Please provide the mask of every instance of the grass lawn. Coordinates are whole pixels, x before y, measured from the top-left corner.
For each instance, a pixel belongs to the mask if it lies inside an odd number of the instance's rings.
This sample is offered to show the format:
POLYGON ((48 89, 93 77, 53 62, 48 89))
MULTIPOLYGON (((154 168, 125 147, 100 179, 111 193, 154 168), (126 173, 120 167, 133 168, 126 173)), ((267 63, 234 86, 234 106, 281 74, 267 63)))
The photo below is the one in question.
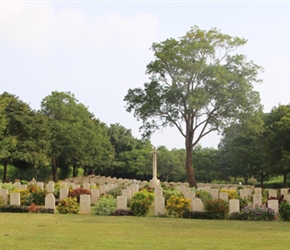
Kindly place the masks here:
POLYGON ((112 249, 153 249, 179 250, 192 249, 275 249, 288 249, 290 245, 290 223, 281 221, 265 222, 219 220, 201 220, 147 217, 126 217, 83 215, 41 214, 0 213, 0 249, 112 249))

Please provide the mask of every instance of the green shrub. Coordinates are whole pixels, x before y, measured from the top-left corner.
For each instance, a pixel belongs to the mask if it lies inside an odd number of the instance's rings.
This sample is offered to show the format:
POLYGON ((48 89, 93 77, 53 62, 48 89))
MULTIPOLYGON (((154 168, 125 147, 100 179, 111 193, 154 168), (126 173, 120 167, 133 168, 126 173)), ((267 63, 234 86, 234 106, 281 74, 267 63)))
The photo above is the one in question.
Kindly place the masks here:
POLYGON ((275 217, 275 212, 273 209, 265 207, 266 206, 256 204, 255 206, 247 206, 241 210, 241 214, 248 220, 261 221, 272 221, 275 217))
POLYGON ((205 204, 204 202, 204 207, 205 209, 209 214, 212 220, 213 219, 225 219, 225 218, 227 215, 229 210, 227 202, 221 199, 215 199, 213 200, 206 200, 205 204))
POLYGON ((182 217, 182 216, 184 212, 189 210, 190 208, 190 200, 187 198, 182 197, 184 196, 176 196, 172 195, 167 201, 166 206, 166 210, 167 210, 169 215, 174 215, 174 216, 179 218, 182 217))
POLYGON ((183 196, 181 192, 180 191, 173 188, 167 188, 169 189, 164 189, 163 191, 163 195, 165 199, 165 204, 167 204, 167 200, 173 195, 174 196, 183 196))
POLYGON ((64 199, 59 202, 56 208, 60 214, 77 214, 79 210, 79 204, 76 197, 73 198, 71 197, 64 199))
POLYGON ((211 218, 210 214, 206 211, 190 211, 188 210, 184 212, 182 217, 184 218, 197 219, 211 219, 211 218))
POLYGON ((136 216, 145 216, 148 214, 150 207, 154 200, 154 195, 151 193, 145 190, 142 190, 142 191, 135 193, 129 205, 130 207, 131 212, 136 216))
MULTIPOLYGON (((47 191, 45 190, 43 190, 39 187, 35 185, 31 185, 27 187, 30 194, 30 197, 32 201, 35 205, 42 206, 45 204, 45 198, 47 194, 47 191)), ((29 205, 28 203, 27 205, 29 205)))
POLYGON ((42 207, 41 209, 40 207, 39 213, 47 213, 54 214, 55 210, 54 212, 54 209, 46 208, 42 207))
POLYGON ((114 197, 115 198, 117 198, 117 196, 121 196, 122 194, 122 189, 118 187, 119 188, 116 188, 112 189, 107 192, 107 195, 110 195, 114 197))
POLYGON ((8 205, 5 205, 0 207, 0 212, 16 213, 28 213, 29 211, 28 207, 26 206, 9 205, 8 205))
POLYGON ((247 216, 245 216, 245 214, 238 212, 233 212, 235 213, 231 213, 229 216, 229 219, 232 220, 247 220, 247 216))
POLYGON ((4 204, 4 199, 1 195, 0 197, 0 206, 3 206, 4 204))
POLYGON ((194 189, 196 196, 196 198, 200 198, 202 201, 204 203, 209 200, 212 200, 212 195, 208 192, 204 190, 198 190, 194 189))
POLYGON ((114 211, 116 210, 117 205, 117 201, 113 196, 109 196, 105 197, 106 196, 99 198, 97 202, 96 202, 94 207, 94 211, 96 215, 109 215, 114 211))
POLYGON ((80 195, 86 194, 91 195, 91 194, 90 190, 82 188, 76 188, 78 189, 70 190, 69 189, 68 197, 75 198, 77 199, 77 202, 80 202, 80 195))
POLYGON ((239 197, 240 206, 240 210, 241 210, 245 207, 248 206, 249 200, 247 198, 243 198, 239 197))
POLYGON ((112 215, 117 216, 132 216, 133 214, 131 211, 122 209, 119 209, 114 211, 110 214, 112 215))
POLYGON ((12 191, 17 189, 17 188, 14 184, 10 183, 0 183, 0 187, 1 185, 2 189, 4 189, 8 190, 8 192, 12 191))
POLYGON ((281 203, 279 207, 279 210, 280 218, 285 221, 290 221, 290 204, 285 201, 281 202, 281 203))

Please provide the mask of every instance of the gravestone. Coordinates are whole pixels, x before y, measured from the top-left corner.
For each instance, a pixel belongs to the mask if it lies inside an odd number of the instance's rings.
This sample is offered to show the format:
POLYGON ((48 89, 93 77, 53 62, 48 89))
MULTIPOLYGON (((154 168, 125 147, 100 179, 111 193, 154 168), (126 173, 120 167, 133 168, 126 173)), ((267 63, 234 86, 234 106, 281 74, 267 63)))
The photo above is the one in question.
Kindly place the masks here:
POLYGON ((227 202, 228 202, 228 193, 226 192, 220 192, 219 194, 219 198, 227 202))
POLYGON ((248 194, 248 190, 244 189, 240 189, 239 193, 241 198, 243 199, 247 198, 248 194))
POLYGON ((59 196, 60 200, 64 200, 62 199, 68 198, 68 194, 69 190, 68 188, 60 188, 60 195, 59 196))
POLYGON ((155 216, 161 216, 165 215, 165 198, 162 196, 158 196, 154 198, 154 212, 155 216))
POLYGON ((188 190, 185 194, 185 198, 187 198, 191 200, 195 199, 196 196, 194 191, 189 189, 188 190))
POLYGON ((99 197, 100 193, 99 190, 100 192, 100 190, 96 188, 92 188, 91 190, 90 188, 91 194, 91 204, 95 204, 97 201, 99 197))
POLYGON ((26 190, 27 189, 27 185, 19 185, 18 189, 22 190, 26 190))
POLYGON ((236 212, 240 212, 240 204, 239 199, 230 199, 229 202, 229 212, 230 214, 236 212))
POLYGON ((18 192, 12 192, 14 193, 10 193, 10 205, 15 205, 20 206, 20 193, 18 192))
POLYGON ((268 200, 267 205, 268 203, 268 208, 272 208, 275 212, 277 215, 279 212, 279 205, 278 200, 268 200))
POLYGON ((280 192, 282 196, 283 195, 284 195, 284 199, 285 197, 288 193, 289 195, 288 190, 287 188, 281 188, 280 192))
POLYGON ((0 189, 0 195, 3 199, 4 203, 4 205, 7 205, 8 201, 8 190, 4 189, 0 189))
POLYGON ((84 195, 80 195, 80 213, 90 214, 91 196, 87 194, 82 194, 84 195))
POLYGON ((273 189, 269 189, 268 192, 268 198, 273 197, 277 197, 277 190, 273 189))
POLYGON ((211 194, 213 199, 218 199, 219 197, 219 189, 217 189, 213 188, 212 190, 211 188, 211 194))
POLYGON ((54 183, 49 182, 46 186, 46 189, 48 193, 54 193, 54 183))
POLYGON ((284 197, 284 198, 290 205, 290 194, 286 194, 284 197))
POLYGON ((257 205, 262 205, 262 194, 260 193, 254 193, 253 196, 253 205, 259 204, 257 205))
POLYGON ((160 186, 156 186, 154 192, 154 196, 157 197, 163 197, 163 190, 160 186), (161 188, 156 188, 159 187, 161 188))
POLYGON ((123 195, 121 196, 117 196, 117 209, 122 209, 127 210, 127 196, 123 196, 123 195))
POLYGON ((53 209, 54 211, 55 207, 55 198, 53 194, 51 193, 50 193, 46 195, 45 200, 45 208, 48 209, 53 209))
POLYGON ((44 187, 44 183, 42 182, 38 182, 36 183, 37 187, 39 187, 42 191, 44 187))
POLYGON ((211 186, 204 186, 203 189, 204 190, 209 193, 211 193, 211 186))
POLYGON ((155 147, 154 147, 152 152, 151 152, 153 155, 153 173, 152 177, 153 176, 152 180, 150 180, 150 186, 152 187, 156 187, 154 186, 160 185, 160 180, 157 179, 157 152, 155 147))
POLYGON ((204 210, 204 206, 202 200, 199 198, 194 198, 196 199, 192 200, 192 204, 191 208, 192 206, 192 211, 202 211, 204 210))
POLYGON ((127 199, 130 200, 131 200, 132 195, 131 194, 131 190, 129 189, 123 189, 122 192, 122 196, 127 196, 127 199))
POLYGON ((262 188, 255 188, 254 191, 254 193, 258 193, 262 194, 262 188))
POLYGON ((89 190, 90 190, 90 183, 83 183, 83 188, 89 190))

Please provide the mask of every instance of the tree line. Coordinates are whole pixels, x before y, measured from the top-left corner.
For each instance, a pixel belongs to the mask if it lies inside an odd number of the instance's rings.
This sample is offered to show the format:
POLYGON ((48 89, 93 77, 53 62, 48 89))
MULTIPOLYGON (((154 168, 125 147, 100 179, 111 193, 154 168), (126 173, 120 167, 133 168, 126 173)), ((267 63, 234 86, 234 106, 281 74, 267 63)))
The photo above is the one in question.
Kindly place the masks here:
MULTIPOLYGON (((97 118, 69 92, 55 92, 41 100, 41 110, 34 110, 27 104, 14 95, 5 92, 0 95, 0 162, 3 167, 2 177, 3 183, 9 179, 8 171, 12 164, 17 170, 17 178, 53 179, 54 181, 82 174, 98 174, 122 178, 132 178, 148 180, 152 178, 152 145, 149 139, 138 139, 133 136, 130 130, 119 124, 106 125, 97 118)), ((224 133, 217 149, 213 148, 204 148, 198 145, 193 148, 192 157, 195 167, 195 172, 198 182, 227 181, 230 177, 242 179, 245 185, 251 177, 256 178, 261 184, 270 177, 276 175, 283 175, 285 185, 287 185, 287 175, 290 169, 290 105, 281 105, 272 109, 270 113, 261 113, 261 123, 250 121, 232 125, 224 133)), ((175 149, 169 150, 164 146, 160 146, 157 151, 158 178, 163 181, 186 181, 185 163, 186 159, 186 149, 175 149)))

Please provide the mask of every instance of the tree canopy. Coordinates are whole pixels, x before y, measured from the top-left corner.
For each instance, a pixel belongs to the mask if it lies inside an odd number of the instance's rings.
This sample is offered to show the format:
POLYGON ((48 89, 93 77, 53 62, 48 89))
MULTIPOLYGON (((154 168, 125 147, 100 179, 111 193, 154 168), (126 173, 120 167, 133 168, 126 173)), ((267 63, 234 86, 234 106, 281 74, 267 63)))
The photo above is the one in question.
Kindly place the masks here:
POLYGON ((186 174, 190 186, 197 186, 192 163, 192 155, 193 147, 199 143, 202 138, 213 131, 220 131, 230 124, 249 116, 261 109, 259 94, 253 88, 253 83, 260 82, 258 75, 261 68, 251 61, 247 61, 245 56, 240 54, 234 54, 235 49, 247 43, 245 39, 223 34, 218 29, 202 30, 195 26, 179 39, 171 38, 159 43, 154 43, 151 48, 154 53, 155 59, 147 65, 146 73, 150 76, 150 82, 145 83, 143 88, 129 89, 124 99, 127 112, 134 112, 134 116, 142 121, 143 136, 148 136, 155 131, 168 125, 176 127, 185 140, 186 156, 186 174))

